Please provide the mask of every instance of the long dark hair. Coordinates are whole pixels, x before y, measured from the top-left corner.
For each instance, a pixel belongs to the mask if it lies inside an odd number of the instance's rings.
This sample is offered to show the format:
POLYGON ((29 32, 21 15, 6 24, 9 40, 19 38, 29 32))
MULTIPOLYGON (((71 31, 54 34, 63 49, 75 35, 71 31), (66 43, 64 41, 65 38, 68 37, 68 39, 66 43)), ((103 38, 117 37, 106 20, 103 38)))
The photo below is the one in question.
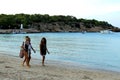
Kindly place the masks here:
POLYGON ((41 44, 43 44, 43 41, 46 46, 47 42, 47 41, 45 37, 44 36, 41 40, 41 44))

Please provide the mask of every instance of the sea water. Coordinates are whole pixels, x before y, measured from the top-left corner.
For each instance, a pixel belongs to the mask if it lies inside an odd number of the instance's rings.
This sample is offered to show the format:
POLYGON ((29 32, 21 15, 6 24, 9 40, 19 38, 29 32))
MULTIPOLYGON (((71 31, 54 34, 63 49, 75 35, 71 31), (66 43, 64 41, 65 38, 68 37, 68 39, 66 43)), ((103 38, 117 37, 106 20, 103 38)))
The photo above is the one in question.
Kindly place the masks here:
POLYGON ((75 63, 75 65, 83 65, 88 67, 92 67, 92 68, 108 70, 115 71, 120 71, 120 33, 103 34, 99 33, 84 33, 86 34, 78 33, 38 33, 34 34, 0 34, 0 53, 3 53, 12 55, 17 56, 19 55, 20 47, 21 46, 23 41, 25 41, 25 36, 29 36, 31 38, 31 42, 33 47, 36 51, 35 55, 32 51, 32 57, 39 59, 41 59, 39 47, 40 41, 42 37, 46 37, 47 41, 47 46, 50 53, 49 56, 47 53, 46 59, 49 60, 53 60, 67 62, 75 63))

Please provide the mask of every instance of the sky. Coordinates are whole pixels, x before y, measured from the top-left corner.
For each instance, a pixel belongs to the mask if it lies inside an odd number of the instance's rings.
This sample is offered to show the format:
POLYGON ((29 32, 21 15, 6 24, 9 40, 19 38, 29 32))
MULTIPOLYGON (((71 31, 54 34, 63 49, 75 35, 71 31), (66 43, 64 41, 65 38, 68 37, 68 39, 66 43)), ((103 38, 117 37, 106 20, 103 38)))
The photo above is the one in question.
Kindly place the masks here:
POLYGON ((68 15, 73 16, 79 19, 79 18, 90 19, 95 19, 101 21, 106 21, 116 27, 119 27, 120 29, 120 0, 0 0, 0 14, 17 14, 21 13, 28 14, 41 14, 58 15, 63 15, 67 16, 68 15))

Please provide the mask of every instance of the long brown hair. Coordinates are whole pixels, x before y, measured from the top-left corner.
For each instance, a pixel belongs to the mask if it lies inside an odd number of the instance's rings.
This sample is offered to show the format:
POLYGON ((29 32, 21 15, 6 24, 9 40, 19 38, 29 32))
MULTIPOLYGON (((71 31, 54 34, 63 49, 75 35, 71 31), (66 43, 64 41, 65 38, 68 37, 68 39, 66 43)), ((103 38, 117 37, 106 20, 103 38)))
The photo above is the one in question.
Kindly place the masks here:
POLYGON ((29 36, 25 36, 27 42, 28 40, 30 44, 31 40, 29 36))

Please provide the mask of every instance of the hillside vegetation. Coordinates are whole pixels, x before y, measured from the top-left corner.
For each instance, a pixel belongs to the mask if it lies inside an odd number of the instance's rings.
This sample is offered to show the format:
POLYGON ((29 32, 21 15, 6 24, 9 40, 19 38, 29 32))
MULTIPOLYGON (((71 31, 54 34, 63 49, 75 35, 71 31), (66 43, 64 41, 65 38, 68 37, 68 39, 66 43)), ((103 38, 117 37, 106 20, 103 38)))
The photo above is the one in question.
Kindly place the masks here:
POLYGON ((107 22, 103 21, 99 21, 94 19, 90 20, 86 19, 77 19, 76 17, 72 16, 68 16, 60 15, 50 16, 47 14, 43 15, 39 14, 31 14, 33 15, 27 14, 19 14, 11 15, 1 14, 0 17, 0 29, 20 29, 20 25, 23 24, 25 29, 35 29, 39 31, 40 32, 67 32, 65 31, 70 32, 77 32, 84 31, 93 32, 97 32, 101 30, 105 30, 108 29, 114 31, 120 31, 120 29, 116 27, 113 26, 107 22))

